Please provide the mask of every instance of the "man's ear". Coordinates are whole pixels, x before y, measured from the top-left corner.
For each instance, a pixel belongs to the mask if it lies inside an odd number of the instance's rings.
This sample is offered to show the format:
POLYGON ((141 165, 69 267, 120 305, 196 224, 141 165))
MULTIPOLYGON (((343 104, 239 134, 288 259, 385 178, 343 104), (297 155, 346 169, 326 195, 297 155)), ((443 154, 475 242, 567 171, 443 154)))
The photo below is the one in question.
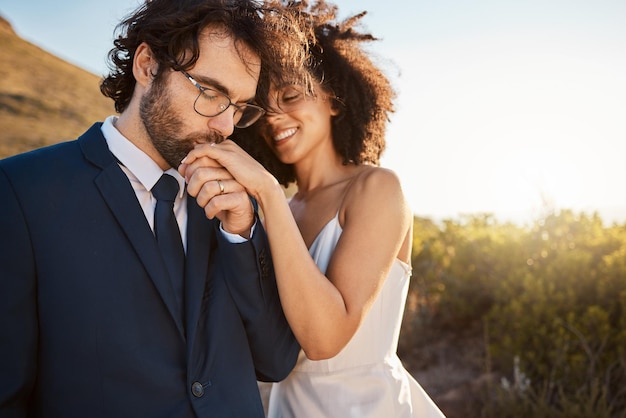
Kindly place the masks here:
POLYGON ((135 52, 133 63, 133 74, 137 84, 143 86, 144 88, 149 86, 152 82, 157 70, 157 63, 154 59, 151 49, 145 42, 142 42, 135 52))

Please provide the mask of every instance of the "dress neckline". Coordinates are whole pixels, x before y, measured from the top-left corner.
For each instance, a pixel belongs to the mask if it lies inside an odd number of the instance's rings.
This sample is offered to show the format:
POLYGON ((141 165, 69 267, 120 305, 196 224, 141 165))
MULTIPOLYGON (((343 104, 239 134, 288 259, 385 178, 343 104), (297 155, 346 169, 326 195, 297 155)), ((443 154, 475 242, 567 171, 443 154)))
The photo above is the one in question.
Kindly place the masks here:
POLYGON ((340 224, 339 223, 339 211, 337 211, 337 212, 333 218, 332 218, 323 226, 314 239, 311 243, 309 247, 308 246, 309 251, 316 246, 317 243, 325 233, 327 229, 329 229, 332 224, 337 223, 337 227, 341 230, 342 229, 340 224))
MULTIPOLYGON (((337 228, 342 231, 342 227, 339 223, 339 210, 333 218, 332 218, 324 225, 315 238, 308 249, 310 253, 310 251, 316 247, 318 243, 331 227, 331 225, 337 224, 337 228)), ((412 273, 412 267, 404 261, 396 257, 394 259, 394 264, 399 266, 403 271, 410 276, 412 273)))

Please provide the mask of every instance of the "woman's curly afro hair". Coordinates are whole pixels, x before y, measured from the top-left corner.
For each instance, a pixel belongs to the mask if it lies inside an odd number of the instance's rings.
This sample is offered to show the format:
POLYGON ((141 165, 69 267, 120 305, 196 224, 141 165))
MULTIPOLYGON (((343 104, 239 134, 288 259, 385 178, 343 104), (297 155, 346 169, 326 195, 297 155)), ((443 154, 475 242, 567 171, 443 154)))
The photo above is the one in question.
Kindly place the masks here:
MULTIPOLYGON (((378 164, 385 147, 385 133, 390 114, 394 111, 393 101, 395 93, 389 80, 363 48, 363 42, 378 40, 370 34, 357 31, 355 27, 366 13, 365 11, 337 23, 337 6, 323 0, 307 1, 281 1, 284 8, 300 22, 301 30, 308 36, 306 50, 308 57, 301 76, 304 84, 310 79, 321 84, 324 90, 334 96, 335 104, 340 113, 331 120, 334 148, 342 156, 344 164, 378 164)), ((248 128, 236 131, 232 138, 252 156, 259 161, 285 186, 296 180, 292 165, 282 164, 261 137, 262 122, 248 128)))

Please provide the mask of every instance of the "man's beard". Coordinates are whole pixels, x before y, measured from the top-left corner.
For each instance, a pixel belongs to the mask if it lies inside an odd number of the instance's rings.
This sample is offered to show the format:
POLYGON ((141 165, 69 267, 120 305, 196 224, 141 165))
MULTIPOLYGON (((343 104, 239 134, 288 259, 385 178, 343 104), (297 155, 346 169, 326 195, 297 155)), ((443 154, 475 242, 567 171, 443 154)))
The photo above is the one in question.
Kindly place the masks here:
POLYGON ((215 131, 210 131, 183 136, 183 123, 176 110, 171 103, 171 98, 165 87, 165 81, 155 79, 151 88, 141 100, 140 105, 140 117, 154 147, 168 164, 175 169, 179 166, 182 159, 199 143, 205 143, 220 142, 224 138, 215 131))

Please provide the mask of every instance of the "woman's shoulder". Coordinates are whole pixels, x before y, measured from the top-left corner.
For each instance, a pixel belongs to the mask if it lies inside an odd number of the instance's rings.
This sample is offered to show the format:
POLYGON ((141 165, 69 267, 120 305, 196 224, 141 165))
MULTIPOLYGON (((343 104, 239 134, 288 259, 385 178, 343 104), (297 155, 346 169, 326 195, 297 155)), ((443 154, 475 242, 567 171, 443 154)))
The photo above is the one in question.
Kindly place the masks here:
POLYGON ((363 210, 371 207, 379 211, 381 210, 394 212, 398 209, 402 211, 405 209, 406 203, 400 179, 393 170, 377 166, 362 166, 354 178, 345 194, 343 209, 348 210, 363 210))
POLYGON ((366 192, 370 189, 373 189, 378 192, 380 188, 391 189, 391 191, 401 191, 401 182, 399 177, 393 170, 379 166, 363 165, 355 176, 351 189, 355 188, 360 190, 362 192, 366 192))

